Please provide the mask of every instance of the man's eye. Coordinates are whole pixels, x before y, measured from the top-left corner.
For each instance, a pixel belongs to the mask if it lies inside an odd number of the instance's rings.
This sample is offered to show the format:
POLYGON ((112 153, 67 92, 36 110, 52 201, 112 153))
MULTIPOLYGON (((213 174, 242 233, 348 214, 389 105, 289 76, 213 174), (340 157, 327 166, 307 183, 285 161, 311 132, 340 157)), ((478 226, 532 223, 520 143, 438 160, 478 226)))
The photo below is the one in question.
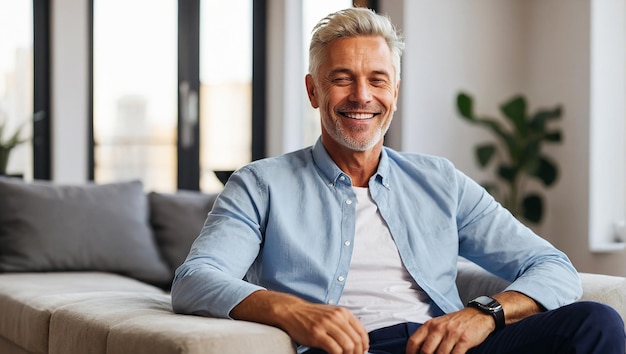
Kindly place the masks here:
POLYGON ((340 84, 346 84, 350 82, 350 79, 345 77, 339 77, 341 78, 337 78, 333 79, 333 83, 340 84))

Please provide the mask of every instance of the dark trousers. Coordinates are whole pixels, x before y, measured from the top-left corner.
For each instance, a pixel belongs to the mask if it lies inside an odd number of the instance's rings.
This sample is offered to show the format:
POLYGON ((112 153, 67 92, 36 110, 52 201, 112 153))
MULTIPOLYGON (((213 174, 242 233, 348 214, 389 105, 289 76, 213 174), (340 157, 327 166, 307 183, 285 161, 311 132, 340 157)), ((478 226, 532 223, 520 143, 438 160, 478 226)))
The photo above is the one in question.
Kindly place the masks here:
MULTIPOLYGON (((468 351, 468 354, 486 354, 490 353, 507 354, 553 354, 557 353, 580 354, 625 354, 626 337, 624 331, 624 324, 618 313, 610 307, 596 302, 577 302, 558 309, 534 315, 516 323, 507 326, 503 329, 493 333, 480 345, 468 351)), ((422 325, 417 323, 403 323, 369 332, 371 354, 405 354, 407 339, 422 325)), ((311 349, 305 354, 321 354, 325 352, 318 349, 311 349)))

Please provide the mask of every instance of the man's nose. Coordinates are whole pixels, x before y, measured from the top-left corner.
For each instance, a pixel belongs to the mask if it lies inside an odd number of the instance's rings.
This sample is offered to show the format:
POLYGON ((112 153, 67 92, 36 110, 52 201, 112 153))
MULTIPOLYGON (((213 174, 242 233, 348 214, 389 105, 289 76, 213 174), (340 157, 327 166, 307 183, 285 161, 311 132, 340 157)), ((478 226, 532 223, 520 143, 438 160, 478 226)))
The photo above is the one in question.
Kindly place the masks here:
POLYGON ((358 80, 353 84, 350 99, 355 102, 364 103, 369 103, 372 99, 371 89, 366 81, 358 80))

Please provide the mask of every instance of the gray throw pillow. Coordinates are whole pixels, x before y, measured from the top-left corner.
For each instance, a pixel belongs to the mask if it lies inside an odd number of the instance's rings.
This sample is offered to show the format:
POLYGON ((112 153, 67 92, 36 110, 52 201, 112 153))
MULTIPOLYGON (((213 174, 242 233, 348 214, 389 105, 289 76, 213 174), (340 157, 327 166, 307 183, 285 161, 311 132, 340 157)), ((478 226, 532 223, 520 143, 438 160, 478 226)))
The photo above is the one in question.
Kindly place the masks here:
POLYGON ((161 193, 153 192, 149 193, 150 209, 150 220, 162 257, 169 265, 172 275, 178 266, 183 263, 190 250, 192 243, 198 236, 218 194, 207 194, 199 192, 185 191, 180 191, 175 193, 161 193))
POLYGON ((19 180, 0 178, 0 272, 83 271, 101 271, 118 273, 159 286, 166 286, 170 281, 170 273, 167 266, 160 258, 149 223, 147 198, 139 181, 107 184, 61 185, 43 181, 28 183, 19 180))

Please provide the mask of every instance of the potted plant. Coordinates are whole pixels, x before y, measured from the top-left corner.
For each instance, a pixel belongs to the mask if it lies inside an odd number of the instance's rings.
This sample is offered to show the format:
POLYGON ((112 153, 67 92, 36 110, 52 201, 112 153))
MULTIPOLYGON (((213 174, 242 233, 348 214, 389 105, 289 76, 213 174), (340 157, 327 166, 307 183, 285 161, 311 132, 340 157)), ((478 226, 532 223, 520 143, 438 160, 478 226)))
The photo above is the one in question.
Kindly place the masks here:
POLYGON ((7 125, 6 120, 1 120, 0 123, 0 175, 6 175, 6 171, 11 151, 14 148, 20 144, 26 142, 28 139, 20 137, 22 130, 26 124, 25 122, 18 126, 14 132, 10 133, 6 133, 7 125), (5 135, 7 136, 5 139, 5 135))
POLYGON ((499 107, 506 120, 498 120, 488 117, 478 117, 473 110, 473 99, 469 94, 461 92, 457 96, 457 108, 462 118, 473 124, 481 125, 492 132, 498 141, 479 144, 474 151, 480 167, 486 169, 491 163, 496 165, 496 177, 501 183, 483 183, 484 187, 514 215, 535 223, 542 221, 544 206, 543 197, 537 192, 527 190, 527 183, 529 179, 538 179, 546 188, 554 185, 558 176, 558 167, 554 160, 545 155, 542 149, 544 143, 556 143, 562 140, 561 130, 549 127, 549 123, 560 118, 563 110, 559 104, 555 108, 538 110, 530 115, 528 111, 527 102, 524 96, 518 95, 505 102, 499 107))

